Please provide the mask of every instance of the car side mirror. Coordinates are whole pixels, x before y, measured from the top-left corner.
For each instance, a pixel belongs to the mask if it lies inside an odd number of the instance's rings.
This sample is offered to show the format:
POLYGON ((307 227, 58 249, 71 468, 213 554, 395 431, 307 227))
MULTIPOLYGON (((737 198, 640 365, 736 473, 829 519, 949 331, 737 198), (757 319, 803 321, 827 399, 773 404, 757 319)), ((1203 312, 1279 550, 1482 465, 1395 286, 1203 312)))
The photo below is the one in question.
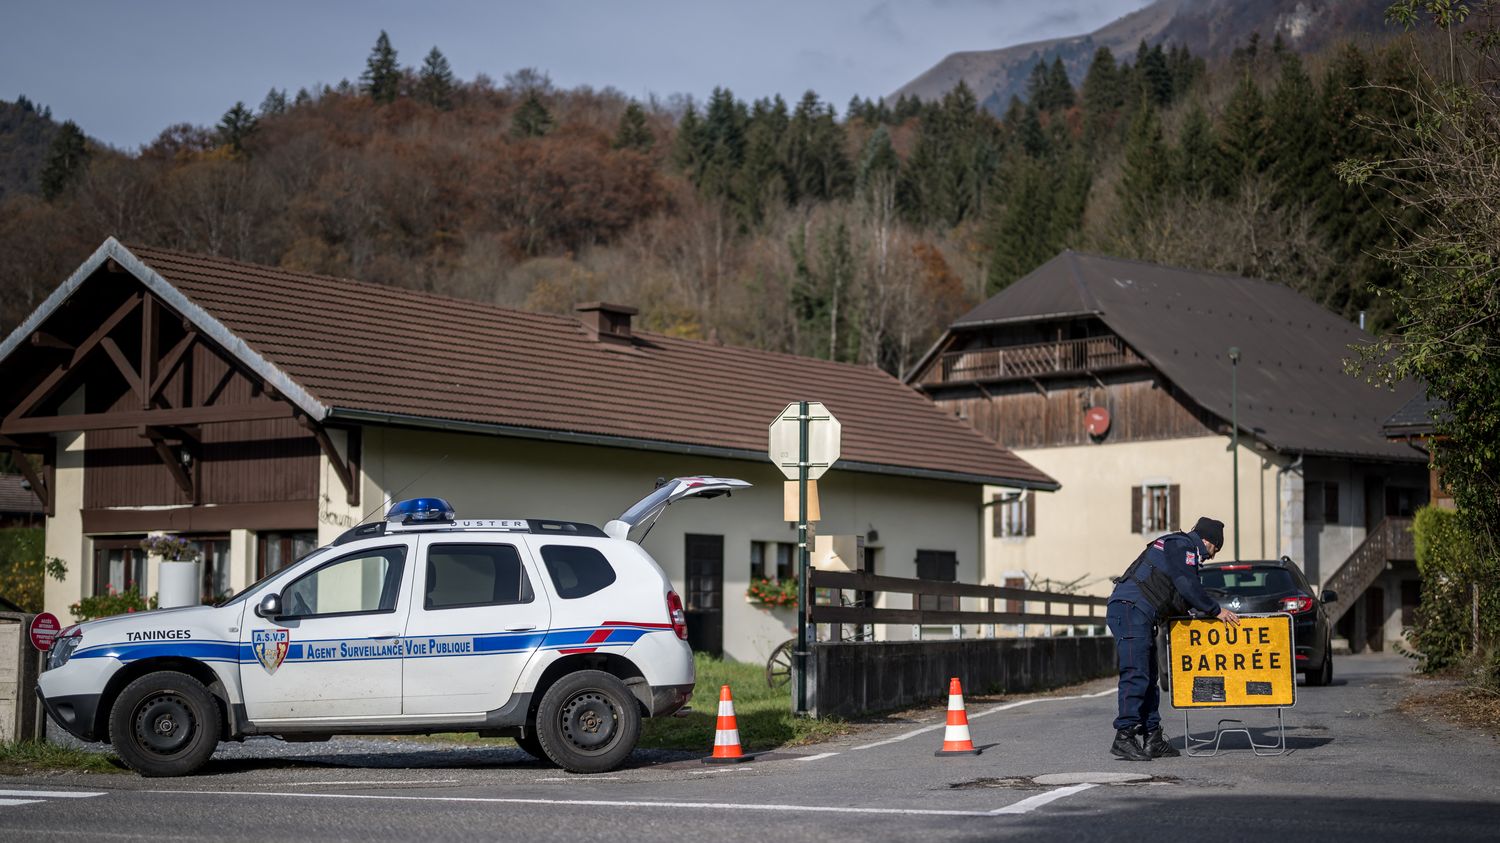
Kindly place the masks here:
POLYGON ((280 616, 282 612, 281 600, 279 594, 273 593, 265 596, 255 608, 255 614, 266 619, 274 619, 280 616))
POLYGON ((1323 590, 1321 597, 1321 602, 1325 604, 1332 603, 1337 601, 1337 593, 1332 590, 1323 590))

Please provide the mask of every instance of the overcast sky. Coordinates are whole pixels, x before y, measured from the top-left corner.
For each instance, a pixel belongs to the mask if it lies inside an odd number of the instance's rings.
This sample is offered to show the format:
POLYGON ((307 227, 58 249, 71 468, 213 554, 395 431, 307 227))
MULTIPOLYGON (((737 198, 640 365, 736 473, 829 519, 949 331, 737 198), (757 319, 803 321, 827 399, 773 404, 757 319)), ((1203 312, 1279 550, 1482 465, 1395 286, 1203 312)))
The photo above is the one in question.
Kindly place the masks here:
POLYGON ((387 30, 403 65, 415 65, 436 44, 463 80, 484 72, 498 81, 523 66, 540 68, 560 86, 614 87, 631 96, 705 95, 716 85, 726 85, 745 100, 777 93, 794 100, 810 87, 842 110, 853 94, 880 97, 910 80, 952 51, 984 49, 1087 32, 1146 4, 1148 0, 663 0, 492 0, 488 2, 362 0, 221 2, 168 0, 70 0, 66 2, 0 0, 0 99, 24 94, 106 142, 132 151, 175 122, 213 124, 237 99, 256 107, 271 87, 291 89, 358 77, 379 30, 387 30))

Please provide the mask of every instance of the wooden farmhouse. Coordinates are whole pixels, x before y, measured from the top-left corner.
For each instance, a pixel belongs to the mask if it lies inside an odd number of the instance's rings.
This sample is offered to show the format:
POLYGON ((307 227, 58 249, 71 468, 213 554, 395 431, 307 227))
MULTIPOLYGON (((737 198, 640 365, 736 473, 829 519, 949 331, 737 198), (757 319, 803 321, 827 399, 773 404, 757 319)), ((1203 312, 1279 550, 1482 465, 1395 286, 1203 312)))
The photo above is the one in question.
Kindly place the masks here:
POLYGON ((783 515, 783 477, 767 458, 768 425, 792 400, 822 400, 843 424, 842 458, 821 481, 819 535, 863 538, 858 567, 888 575, 975 583, 990 577, 980 569, 984 487, 1054 490, 1057 482, 879 370, 636 331, 631 308, 593 303, 576 317, 523 312, 407 290, 119 243, 110 238, 0 345, 0 436, 46 507, 46 552, 68 564, 67 579, 47 582, 46 608, 67 621, 71 603, 113 589, 155 593, 158 561, 141 550, 144 536, 161 530, 188 538, 201 553, 202 598, 211 601, 282 567, 362 521, 382 517, 394 497, 441 496, 466 517, 566 519, 602 524, 651 491, 658 479, 709 473, 749 480, 755 488, 726 500, 687 502, 669 512, 644 541, 687 603, 692 642, 698 649, 758 661, 791 635, 792 611, 752 603, 745 592, 752 577, 791 577, 796 531, 783 515))
POLYGON ((1168 530, 1189 529, 1201 514, 1227 523, 1225 558, 1293 558, 1314 582, 1339 593, 1331 607, 1352 647, 1379 647, 1400 637, 1419 598, 1408 519, 1429 497, 1424 454, 1382 435, 1381 426, 1417 389, 1383 390, 1345 372, 1352 347, 1368 339, 1358 328, 1284 285, 1071 252, 1065 252, 957 320, 908 378, 945 409, 1061 482, 1059 494, 1036 496, 1019 489, 990 488, 985 571, 1008 583, 1069 583, 1101 595, 1150 538, 1168 530), (1232 420, 1238 418, 1238 516, 1236 520, 1232 420))

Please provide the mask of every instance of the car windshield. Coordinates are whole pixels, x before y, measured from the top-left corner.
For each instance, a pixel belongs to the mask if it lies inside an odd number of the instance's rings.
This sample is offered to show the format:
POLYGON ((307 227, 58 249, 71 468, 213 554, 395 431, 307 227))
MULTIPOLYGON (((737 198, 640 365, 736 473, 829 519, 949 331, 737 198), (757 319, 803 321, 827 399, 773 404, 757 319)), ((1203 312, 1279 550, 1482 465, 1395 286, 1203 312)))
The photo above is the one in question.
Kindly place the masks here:
POLYGON ((1235 570, 1208 568, 1201 571, 1201 580, 1204 588, 1220 590, 1227 593, 1250 596, 1278 594, 1296 590, 1297 586, 1291 573, 1284 568, 1274 567, 1255 567, 1235 570))

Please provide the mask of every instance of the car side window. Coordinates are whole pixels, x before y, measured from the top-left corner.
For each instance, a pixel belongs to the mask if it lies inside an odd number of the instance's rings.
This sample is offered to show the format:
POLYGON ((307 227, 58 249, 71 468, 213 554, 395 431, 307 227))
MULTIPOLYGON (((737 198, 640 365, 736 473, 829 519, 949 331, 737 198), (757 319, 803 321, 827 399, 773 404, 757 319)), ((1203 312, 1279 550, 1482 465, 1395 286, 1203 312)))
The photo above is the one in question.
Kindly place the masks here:
POLYGON ((358 551, 328 562, 292 582, 281 593, 284 619, 387 613, 395 610, 402 578, 406 548, 398 546, 358 551))
POLYGON ((615 581, 616 573, 604 555, 594 548, 576 545, 544 545, 540 552, 557 594, 564 599, 576 599, 595 593, 607 587, 615 581))
POLYGON ((424 610, 436 610, 483 606, 528 603, 533 601, 534 594, 516 546, 504 544, 434 544, 427 551, 424 610))

